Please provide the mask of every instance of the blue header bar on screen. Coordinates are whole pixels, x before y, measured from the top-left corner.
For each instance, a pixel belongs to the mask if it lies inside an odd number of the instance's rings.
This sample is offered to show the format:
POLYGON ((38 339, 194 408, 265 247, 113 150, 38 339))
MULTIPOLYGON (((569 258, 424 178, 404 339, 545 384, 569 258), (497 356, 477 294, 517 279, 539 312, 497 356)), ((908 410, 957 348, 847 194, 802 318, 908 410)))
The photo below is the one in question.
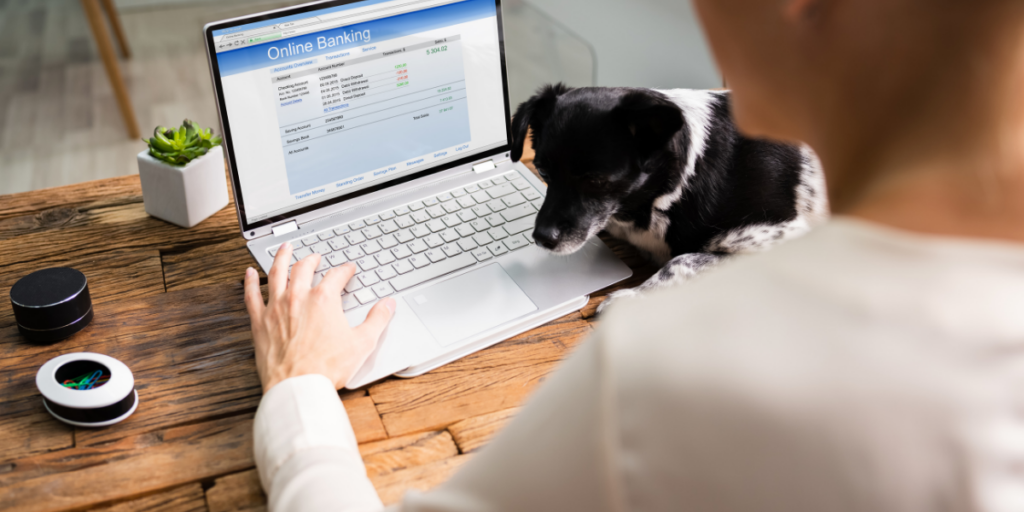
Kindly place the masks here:
MULTIPOLYGON (((496 16, 495 0, 467 0, 462 2, 402 14, 390 17, 308 34, 217 54, 218 63, 221 76, 227 76, 279 64, 283 65, 295 59, 306 59, 348 48, 363 47, 379 42, 425 31, 484 18, 496 16)), ((315 13, 306 13, 307 17, 315 13)))
POLYGON ((216 36, 230 34, 253 29, 276 25, 290 21, 309 18, 309 17, 329 14, 339 12, 356 8, 369 6, 382 3, 392 2, 395 0, 363 0, 331 8, 327 8, 310 12, 282 17, 269 20, 242 25, 225 29, 215 30, 211 35, 216 36))

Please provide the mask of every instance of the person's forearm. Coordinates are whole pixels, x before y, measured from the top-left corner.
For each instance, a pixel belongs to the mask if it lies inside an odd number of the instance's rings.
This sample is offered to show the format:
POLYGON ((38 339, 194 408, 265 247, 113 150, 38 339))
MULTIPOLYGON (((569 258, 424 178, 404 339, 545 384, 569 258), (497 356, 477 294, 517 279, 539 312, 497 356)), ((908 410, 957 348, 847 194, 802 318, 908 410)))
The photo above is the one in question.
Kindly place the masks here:
POLYGON ((330 379, 319 375, 307 375, 282 381, 267 392, 260 404, 254 427, 254 447, 256 462, 271 511, 330 510, 336 512, 364 512, 381 510, 383 506, 365 472, 353 431, 343 406, 330 379))

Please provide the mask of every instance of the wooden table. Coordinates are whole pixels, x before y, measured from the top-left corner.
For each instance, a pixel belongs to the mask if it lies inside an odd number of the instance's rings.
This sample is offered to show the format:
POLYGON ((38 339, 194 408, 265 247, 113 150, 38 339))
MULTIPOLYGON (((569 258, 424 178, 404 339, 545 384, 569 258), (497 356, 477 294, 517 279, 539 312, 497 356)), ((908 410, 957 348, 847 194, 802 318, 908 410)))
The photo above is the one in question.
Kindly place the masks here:
MULTIPOLYGON (((9 511, 49 511, 93 508, 109 510, 262 510, 265 502, 254 467, 252 451, 252 420, 261 396, 241 282, 245 268, 254 264, 242 241, 233 204, 192 229, 182 229, 146 215, 137 175, 0 197, 0 508, 9 511), (134 415, 118 425, 99 429, 72 428, 49 417, 33 381, 38 368, 51 357, 76 351, 101 352, 126 362, 135 374, 140 404, 134 415), (7 295, 15 280, 37 269, 69 265, 87 274, 96 312, 93 324, 69 339, 49 347, 29 345, 18 335, 7 295)), ((599 293, 585 309, 414 379, 388 379, 359 390, 339 393, 350 416, 370 477, 385 503, 395 502, 409 488, 427 489, 445 480, 513 416, 528 394, 593 328, 593 312, 605 293, 599 293)), ((635 276, 621 286, 635 286, 654 270, 625 245, 613 243, 613 248, 635 269, 635 276)))

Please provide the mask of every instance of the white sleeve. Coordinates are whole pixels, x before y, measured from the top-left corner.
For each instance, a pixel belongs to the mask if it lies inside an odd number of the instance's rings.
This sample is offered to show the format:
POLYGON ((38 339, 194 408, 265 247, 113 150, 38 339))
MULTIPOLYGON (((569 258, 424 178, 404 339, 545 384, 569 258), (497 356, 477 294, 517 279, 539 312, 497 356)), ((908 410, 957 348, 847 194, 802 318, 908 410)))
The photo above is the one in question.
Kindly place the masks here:
POLYGON ((383 506, 366 474, 352 427, 332 382, 323 375, 306 375, 285 380, 273 387, 262 399, 256 415, 254 427, 254 448, 256 463, 263 487, 267 494, 270 511, 306 511, 365 512, 382 510, 383 506))

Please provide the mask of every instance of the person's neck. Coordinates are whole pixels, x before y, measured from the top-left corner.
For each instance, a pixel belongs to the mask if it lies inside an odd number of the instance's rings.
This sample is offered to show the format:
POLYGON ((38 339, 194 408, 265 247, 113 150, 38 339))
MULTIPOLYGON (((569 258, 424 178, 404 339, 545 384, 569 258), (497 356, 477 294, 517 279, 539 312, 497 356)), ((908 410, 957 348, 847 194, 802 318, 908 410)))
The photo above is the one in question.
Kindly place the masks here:
MULTIPOLYGON (((834 213, 853 216, 898 228, 931 234, 1000 239, 1024 242, 1024 101, 1020 91, 1024 90, 1024 38, 1019 38, 1001 48, 1000 58, 988 63, 988 75, 982 80, 975 77, 974 83, 945 88, 913 112, 905 112, 902 119, 893 119, 881 137, 879 126, 865 127, 860 144, 835 144, 820 155, 827 172, 834 166, 837 184, 829 183, 834 213)), ((848 133, 833 140, 857 140, 856 134, 848 133)))

